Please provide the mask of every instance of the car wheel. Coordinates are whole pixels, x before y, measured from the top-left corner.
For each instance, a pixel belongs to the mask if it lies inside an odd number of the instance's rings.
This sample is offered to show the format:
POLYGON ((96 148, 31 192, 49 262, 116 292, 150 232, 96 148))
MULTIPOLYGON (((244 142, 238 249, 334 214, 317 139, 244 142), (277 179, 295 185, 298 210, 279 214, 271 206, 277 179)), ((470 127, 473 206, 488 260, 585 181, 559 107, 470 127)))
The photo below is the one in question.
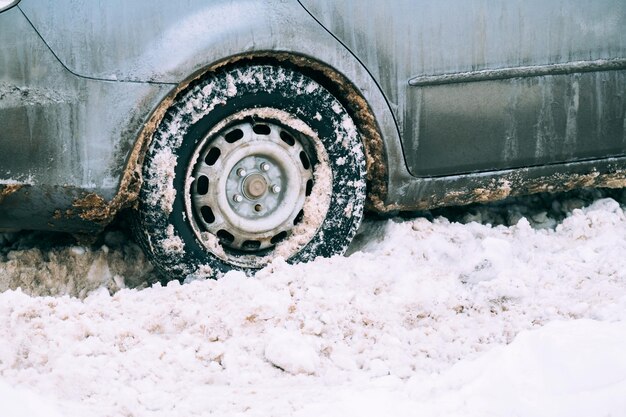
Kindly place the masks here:
POLYGON ((355 125, 348 112, 330 92, 308 76, 286 68, 264 65, 257 65, 223 71, 199 81, 180 94, 155 131, 143 165, 143 181, 135 214, 136 234, 147 254, 166 279, 214 276, 231 269, 255 271, 278 257, 294 263, 344 253, 362 219, 365 196, 365 161, 364 148, 355 125))

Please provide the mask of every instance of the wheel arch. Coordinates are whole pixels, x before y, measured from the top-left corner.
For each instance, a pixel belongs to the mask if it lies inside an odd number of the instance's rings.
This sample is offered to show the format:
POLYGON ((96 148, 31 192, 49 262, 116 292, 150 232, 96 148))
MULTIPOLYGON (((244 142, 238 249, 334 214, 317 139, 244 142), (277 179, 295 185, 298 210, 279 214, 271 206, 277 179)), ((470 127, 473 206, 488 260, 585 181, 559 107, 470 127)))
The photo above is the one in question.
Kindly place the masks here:
MULTIPOLYGON (((347 76, 329 64, 313 58, 293 53, 274 51, 257 51, 257 52, 238 54, 220 60, 197 71, 178 84, 151 112, 136 139, 125 166, 118 191, 109 205, 108 213, 112 216, 122 208, 134 205, 137 200, 142 181, 142 165, 153 134, 168 110, 175 102, 177 98, 197 83, 214 73, 232 68, 256 64, 267 64, 286 67, 296 70, 314 79, 328 90, 339 100, 353 118, 361 135, 366 150, 367 172, 367 208, 371 210, 383 210, 388 189, 390 160, 394 160, 394 146, 388 146, 390 140, 399 141, 397 136, 390 139, 382 133, 386 130, 398 134, 394 124, 388 124, 394 121, 388 108, 384 111, 383 122, 371 104, 373 99, 376 103, 381 104, 381 97, 369 97, 347 76)), ((369 80, 370 88, 373 84, 373 80, 369 80)))

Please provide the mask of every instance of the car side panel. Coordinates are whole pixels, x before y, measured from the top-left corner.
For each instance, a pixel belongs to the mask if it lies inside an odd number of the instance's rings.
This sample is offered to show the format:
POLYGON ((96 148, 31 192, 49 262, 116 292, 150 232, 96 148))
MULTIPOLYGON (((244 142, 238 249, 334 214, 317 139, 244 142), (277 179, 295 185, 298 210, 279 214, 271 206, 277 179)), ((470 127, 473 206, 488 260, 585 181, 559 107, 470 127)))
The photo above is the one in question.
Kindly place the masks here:
MULTIPOLYGON (((23 0, 20 7, 63 64, 71 71, 82 76, 111 80, 155 81, 177 83, 211 61, 195 55, 202 44, 228 44, 236 37, 251 35, 246 49, 254 49, 255 40, 250 28, 250 21, 256 19, 265 22, 272 18, 272 8, 281 9, 281 2, 262 2, 247 0, 237 2, 218 0, 141 1, 109 0, 95 4, 84 0, 23 0)), ((279 33, 270 33, 273 38, 278 39, 279 33)))
POLYGON ((4 181, 13 180, 17 182, 52 185, 65 185, 94 190, 109 198, 116 190, 122 168, 112 166, 111 161, 127 153, 141 125, 141 120, 162 98, 173 87, 169 85, 109 82, 85 79, 71 74, 58 62, 16 7, 0 15, 0 124, 0 178, 4 181))
POLYGON ((624 123, 626 112, 626 71, 599 71, 585 73, 449 84, 435 86, 413 87, 407 96, 407 107, 414 109, 413 136, 405 138, 403 142, 407 148, 406 158, 411 172, 419 176, 437 176, 482 171, 490 171, 619 156, 626 154, 626 132, 624 123))
POLYGON ((384 2, 373 0, 301 0, 308 10, 364 62, 381 86, 394 111, 400 130, 407 164, 412 174, 427 177, 506 169, 624 155, 626 151, 626 22, 626 3, 618 0, 589 1, 583 0, 515 0, 511 1, 407 0, 384 2), (484 73, 491 70, 502 70, 497 79, 489 79, 484 73), (545 69, 544 75, 526 78, 527 73, 541 73, 536 68, 545 69), (549 67, 563 63, 563 67, 549 67))

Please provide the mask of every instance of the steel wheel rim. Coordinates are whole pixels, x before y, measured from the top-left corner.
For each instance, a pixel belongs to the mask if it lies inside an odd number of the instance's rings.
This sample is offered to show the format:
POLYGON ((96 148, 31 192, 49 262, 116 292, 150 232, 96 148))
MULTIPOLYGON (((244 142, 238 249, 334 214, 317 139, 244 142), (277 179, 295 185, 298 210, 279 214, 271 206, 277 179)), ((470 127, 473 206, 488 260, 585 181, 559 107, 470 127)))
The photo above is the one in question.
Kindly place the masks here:
POLYGON ((189 192, 193 227, 216 236, 225 250, 248 254, 263 253, 290 235, 302 216, 305 199, 313 185, 313 175, 311 159, 304 145, 307 139, 301 134, 273 121, 244 120, 224 129, 200 142, 197 149, 198 157, 186 182, 186 188, 189 192))

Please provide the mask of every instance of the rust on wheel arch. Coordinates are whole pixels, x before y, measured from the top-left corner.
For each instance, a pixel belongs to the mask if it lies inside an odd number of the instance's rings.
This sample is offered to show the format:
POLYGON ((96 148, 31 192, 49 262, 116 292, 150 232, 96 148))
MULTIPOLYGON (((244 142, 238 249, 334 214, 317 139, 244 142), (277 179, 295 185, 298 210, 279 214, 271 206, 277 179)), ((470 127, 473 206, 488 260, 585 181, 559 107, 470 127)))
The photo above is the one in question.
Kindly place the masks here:
POLYGON ((3 184, 5 185, 0 185, 0 203, 7 197, 21 189, 24 185, 25 184, 3 184))

